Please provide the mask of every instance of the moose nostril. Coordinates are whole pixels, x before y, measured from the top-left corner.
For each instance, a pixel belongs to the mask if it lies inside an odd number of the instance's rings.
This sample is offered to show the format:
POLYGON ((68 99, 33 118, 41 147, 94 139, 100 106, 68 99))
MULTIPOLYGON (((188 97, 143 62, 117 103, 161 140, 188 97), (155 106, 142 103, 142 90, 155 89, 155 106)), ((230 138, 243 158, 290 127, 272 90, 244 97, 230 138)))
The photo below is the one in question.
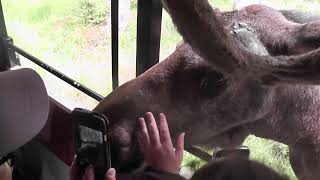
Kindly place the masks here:
POLYGON ((115 126, 109 134, 109 137, 112 143, 115 144, 116 144, 122 147, 126 147, 130 146, 131 142, 131 135, 125 128, 118 126, 116 128, 115 126))

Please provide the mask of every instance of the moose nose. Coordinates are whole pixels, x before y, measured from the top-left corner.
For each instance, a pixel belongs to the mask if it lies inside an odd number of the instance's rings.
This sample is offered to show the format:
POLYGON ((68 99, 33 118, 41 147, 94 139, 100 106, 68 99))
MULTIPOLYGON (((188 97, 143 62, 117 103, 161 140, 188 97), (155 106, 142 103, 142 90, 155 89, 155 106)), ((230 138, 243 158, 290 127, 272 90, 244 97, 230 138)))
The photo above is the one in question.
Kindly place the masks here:
POLYGON ((110 141, 118 146, 125 147, 130 146, 131 142, 131 134, 124 128, 120 126, 114 126, 111 130, 108 135, 110 139, 110 141))
POLYGON ((129 173, 139 168, 143 163, 143 158, 140 154, 137 149, 132 147, 133 146, 124 146, 123 144, 119 144, 116 142, 112 143, 114 144, 111 143, 111 149, 110 147, 111 153, 111 161, 112 167, 116 169, 118 172, 123 173, 129 173))

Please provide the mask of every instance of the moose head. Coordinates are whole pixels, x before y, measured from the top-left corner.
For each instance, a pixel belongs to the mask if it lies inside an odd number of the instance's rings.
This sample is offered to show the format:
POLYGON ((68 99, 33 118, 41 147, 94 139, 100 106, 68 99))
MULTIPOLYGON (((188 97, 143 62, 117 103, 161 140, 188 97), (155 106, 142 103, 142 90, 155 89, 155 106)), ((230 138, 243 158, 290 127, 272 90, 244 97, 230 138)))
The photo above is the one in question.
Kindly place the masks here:
MULTIPOLYGON (((320 40, 319 21, 301 24, 290 21, 280 12, 271 8, 260 5, 252 5, 238 11, 221 12, 212 8, 206 0, 163 0, 164 6, 171 16, 178 30, 186 42, 177 48, 167 59, 156 65, 135 79, 128 82, 118 88, 104 99, 94 110, 107 116, 111 123, 111 131, 109 135, 112 143, 113 163, 119 170, 126 170, 142 162, 135 136, 135 132, 137 128, 137 119, 149 111, 156 113, 162 112, 166 114, 173 137, 179 132, 186 132, 185 141, 187 148, 196 145, 209 147, 222 146, 234 146, 242 143, 246 136, 250 133, 280 141, 289 144, 293 144, 297 138, 306 134, 294 134, 294 128, 305 128, 292 117, 292 131, 282 132, 285 128, 281 122, 287 122, 291 116, 287 116, 288 111, 284 108, 279 108, 282 101, 289 100, 288 106, 295 105, 292 111, 299 110, 307 105, 320 106, 320 101, 309 99, 319 91, 307 86, 320 83, 320 50, 316 49, 320 40), (238 38, 239 31, 234 31, 233 25, 237 22, 243 22, 249 25, 245 32, 252 31, 251 35, 238 38), (306 91, 310 91, 301 98, 296 98, 306 91), (265 47, 267 52, 257 52, 265 47), (272 114, 276 114, 280 117, 275 118, 272 114)), ((307 130, 317 131, 318 126, 306 126, 307 130)), ((311 115, 314 111, 304 111, 305 116, 311 115)))

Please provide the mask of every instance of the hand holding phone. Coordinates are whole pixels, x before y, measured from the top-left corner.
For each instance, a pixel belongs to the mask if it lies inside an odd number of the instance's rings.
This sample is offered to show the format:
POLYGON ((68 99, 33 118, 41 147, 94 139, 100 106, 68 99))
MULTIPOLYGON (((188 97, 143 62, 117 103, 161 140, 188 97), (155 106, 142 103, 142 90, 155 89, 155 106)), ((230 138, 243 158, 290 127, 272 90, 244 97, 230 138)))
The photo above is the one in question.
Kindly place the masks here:
MULTIPOLYGON (((75 157, 71 165, 70 170, 70 180, 77 180, 82 178, 79 178, 78 179, 79 172, 78 174, 79 170, 77 163, 77 158, 75 157)), ((82 180, 93 180, 95 179, 94 172, 93 168, 89 167, 87 167, 84 172, 84 176, 83 174, 82 180)), ((110 168, 105 174, 104 180, 116 180, 116 172, 114 168, 110 168)))
POLYGON ((111 168, 110 145, 107 138, 108 124, 108 119, 104 115, 80 108, 75 108, 72 113, 73 120, 75 121, 76 143, 77 165, 79 166, 80 172, 79 178, 81 178, 85 170, 89 165, 93 167, 95 175, 96 180, 104 180, 104 175, 107 170, 111 168))

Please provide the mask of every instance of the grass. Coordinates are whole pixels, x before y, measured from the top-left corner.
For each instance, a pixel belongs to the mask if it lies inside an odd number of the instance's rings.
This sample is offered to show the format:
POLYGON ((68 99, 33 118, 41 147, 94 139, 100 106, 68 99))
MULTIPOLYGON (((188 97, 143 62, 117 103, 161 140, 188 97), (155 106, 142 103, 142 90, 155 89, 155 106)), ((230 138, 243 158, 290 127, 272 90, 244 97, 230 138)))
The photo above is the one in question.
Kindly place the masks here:
MULTIPOLYGON (((49 64, 101 94, 105 96, 111 92, 111 53, 110 36, 107 30, 104 33, 102 25, 98 25, 88 26, 83 24, 79 16, 76 12, 78 12, 80 0, 59 0, 55 1, 43 0, 32 0, 28 1, 12 0, 2 0, 8 32, 9 36, 13 37, 15 43, 49 64)), ((31 64, 26 61, 22 61, 25 66, 33 67, 40 72, 44 79, 51 79, 46 82, 50 95, 60 100, 66 100, 70 108, 77 106, 91 108, 98 103, 87 97, 73 88, 66 87, 64 83, 54 78, 50 78, 51 75, 44 71, 40 71, 38 67, 31 64)))
MULTIPOLYGON (((105 96, 112 91, 111 76, 111 59, 110 28, 108 23, 94 24, 95 20, 91 23, 83 20, 79 6, 84 0, 10 0, 2 0, 8 32, 11 37, 13 37, 15 43, 51 65, 99 93, 105 96)), ((268 140, 261 139, 250 136, 245 142, 252 151, 251 158, 262 162, 277 170, 279 172, 285 174, 294 179, 295 177, 288 161, 288 148, 284 145, 268 140)), ((28 61, 22 59, 23 66, 35 68, 42 76, 51 95, 71 109, 75 107, 93 108, 98 102, 91 99, 28 61)), ((130 20, 126 29, 120 31, 120 47, 119 51, 120 59, 120 82, 123 83, 135 77, 136 24, 136 1, 132 1, 131 6, 131 15, 130 20)), ((163 18, 161 39, 160 60, 165 59, 169 54, 175 50, 176 46, 182 39, 174 27, 168 14, 163 11, 163 18)), ((269 0, 268 4, 277 8, 298 9, 314 13, 318 13, 319 3, 315 1, 291 0, 269 0)), ((203 163, 198 159, 186 153, 184 165, 196 169, 200 167, 203 163)), ((210 3, 223 10, 231 10, 232 4, 232 0, 210 0, 210 3)), ((109 14, 110 7, 105 5, 105 0, 86 0, 98 4, 95 8, 101 13, 109 14)))
POLYGON ((244 144, 250 148, 251 149, 251 153, 250 158, 254 160, 256 160, 272 168, 281 174, 286 175, 292 180, 293 180, 297 179, 291 167, 289 160, 289 150, 287 146, 281 143, 276 142, 271 140, 264 139, 255 137, 256 136, 251 135, 245 140, 244 144))
MULTIPOLYGON (((245 140, 244 145, 248 146, 251 151, 250 155, 250 159, 261 162, 269 167, 273 169, 280 174, 287 176, 291 180, 296 180, 297 178, 294 173, 291 167, 289 160, 289 151, 288 146, 274 141, 260 138, 251 135, 245 140)), ((192 172, 196 170, 205 164, 206 162, 192 155, 187 152, 185 152, 184 158, 182 166, 188 167, 192 172)), ((208 153, 212 154, 212 151, 208 151, 208 153)))

